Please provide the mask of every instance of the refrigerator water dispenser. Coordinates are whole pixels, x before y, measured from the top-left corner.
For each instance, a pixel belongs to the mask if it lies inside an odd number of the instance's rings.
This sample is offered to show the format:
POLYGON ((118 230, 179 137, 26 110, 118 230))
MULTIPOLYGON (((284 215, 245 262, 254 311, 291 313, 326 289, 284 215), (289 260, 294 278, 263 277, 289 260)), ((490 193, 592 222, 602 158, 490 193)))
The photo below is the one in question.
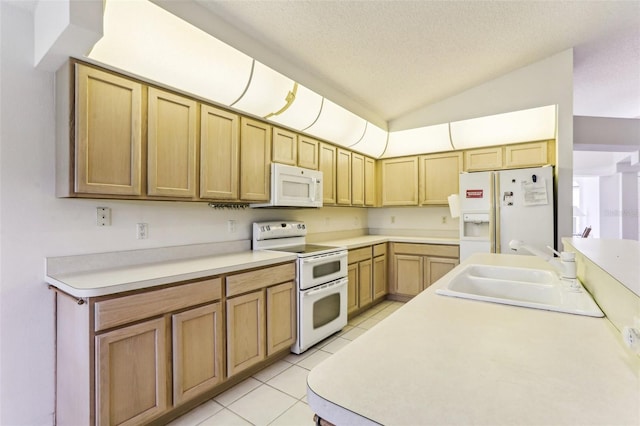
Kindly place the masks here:
POLYGON ((489 213, 465 213, 462 215, 463 223, 463 238, 476 238, 490 240, 490 217, 489 213))

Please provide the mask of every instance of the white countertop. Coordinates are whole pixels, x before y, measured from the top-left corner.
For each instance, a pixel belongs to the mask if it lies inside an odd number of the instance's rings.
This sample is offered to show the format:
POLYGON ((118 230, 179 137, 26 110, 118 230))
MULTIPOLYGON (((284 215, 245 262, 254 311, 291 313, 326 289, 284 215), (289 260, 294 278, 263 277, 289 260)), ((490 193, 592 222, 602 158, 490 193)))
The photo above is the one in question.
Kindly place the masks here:
POLYGON ((73 273, 66 273, 46 276, 45 281, 65 292, 79 298, 93 297, 139 289, 210 276, 217 275, 294 260, 298 257, 294 254, 262 251, 246 251, 231 254, 200 257, 189 259, 151 263, 73 273))
POLYGON ((575 238, 563 238, 562 241, 570 244, 590 260, 601 268, 615 279, 624 285, 636 294, 640 296, 640 242, 634 240, 612 239, 582 238, 575 238))
MULTIPOLYGON (((435 289, 447 284, 452 274, 448 274, 400 309, 313 369, 308 376, 308 401, 313 411, 333 424, 438 425, 496 424, 560 425, 605 424, 640 425, 640 359, 624 347, 617 331, 607 319, 573 315, 455 298, 435 294, 435 289)), ((551 269, 546 262, 534 256, 476 254, 464 262, 551 269)))
POLYGON ((410 243, 433 244, 455 245, 459 245, 459 239, 432 237, 416 237, 402 236, 380 235, 367 235, 355 237, 333 240, 319 241, 318 244, 341 246, 345 247, 348 249, 353 249, 375 244, 390 242, 403 242, 410 243))

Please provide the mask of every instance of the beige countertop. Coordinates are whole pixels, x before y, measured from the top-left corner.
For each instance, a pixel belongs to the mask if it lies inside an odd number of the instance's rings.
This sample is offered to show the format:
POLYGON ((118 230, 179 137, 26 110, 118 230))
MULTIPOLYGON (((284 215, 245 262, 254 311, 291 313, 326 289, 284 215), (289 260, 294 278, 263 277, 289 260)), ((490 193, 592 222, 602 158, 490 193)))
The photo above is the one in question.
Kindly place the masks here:
POLYGON ((227 273, 289 261, 296 260, 296 255, 287 253, 262 251, 244 251, 225 255, 216 255, 177 260, 109 268, 80 272, 74 272, 46 275, 45 281, 65 292, 80 298, 93 297, 146 288, 182 281, 227 273))
MULTIPOLYGON (((640 425, 640 359, 623 345, 618 333, 609 320, 454 298, 435 294, 436 289, 447 284, 451 273, 417 296, 400 309, 313 369, 308 376, 308 401, 313 411, 334 424, 437 425, 491 424, 570 425, 597 424, 640 425)), ((534 256, 476 254, 464 262, 551 269, 547 263, 534 256)))
POLYGON ((345 247, 348 249, 353 249, 375 244, 389 242, 404 242, 411 243, 434 244, 459 245, 459 239, 432 237, 415 237, 403 236, 381 235, 365 235, 356 237, 332 240, 319 241, 318 244, 332 245, 345 247))

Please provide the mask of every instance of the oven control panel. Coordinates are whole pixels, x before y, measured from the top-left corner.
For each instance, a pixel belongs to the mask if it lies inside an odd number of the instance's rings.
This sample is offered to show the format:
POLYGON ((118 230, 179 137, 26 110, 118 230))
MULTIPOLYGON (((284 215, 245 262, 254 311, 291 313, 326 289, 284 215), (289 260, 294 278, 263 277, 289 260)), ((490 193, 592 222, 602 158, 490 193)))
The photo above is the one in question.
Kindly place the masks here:
POLYGON ((277 240, 289 238, 305 238, 307 231, 306 225, 302 222, 296 221, 270 221, 268 222, 254 222, 253 225, 252 235, 255 249, 256 242, 271 240, 277 240))

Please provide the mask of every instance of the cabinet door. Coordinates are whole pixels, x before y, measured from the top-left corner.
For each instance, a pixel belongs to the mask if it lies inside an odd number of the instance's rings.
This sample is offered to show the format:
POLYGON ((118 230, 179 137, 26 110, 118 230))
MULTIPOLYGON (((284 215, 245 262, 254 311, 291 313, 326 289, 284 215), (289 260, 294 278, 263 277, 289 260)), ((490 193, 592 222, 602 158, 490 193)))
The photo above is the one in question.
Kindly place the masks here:
POLYGON ((375 160, 369 157, 365 157, 364 176, 364 204, 367 206, 374 206, 376 202, 376 191, 375 168, 375 160))
POLYGON ((226 200, 235 200, 239 199, 238 186, 238 179, 239 155, 238 151, 239 141, 239 116, 207 105, 201 105, 200 161, 200 197, 205 199, 226 200))
POLYGON ((164 317, 105 333, 96 337, 96 381, 97 425, 130 425, 146 423, 153 418, 163 413, 167 408, 167 366, 166 323, 164 317))
POLYGON ((123 195, 141 195, 141 168, 142 133, 141 129, 142 111, 142 86, 138 83, 82 65, 76 65, 75 118, 76 125, 75 140, 75 179, 74 190, 79 193, 123 195))
POLYGON ((264 291, 258 291, 226 300, 227 313, 227 376, 231 376, 265 359, 265 334, 264 291))
POLYGON ((337 148, 337 171, 336 175, 337 191, 337 204, 342 205, 351 205, 351 152, 340 148, 337 148))
POLYGON ((150 87, 148 91, 148 195, 179 197, 194 197, 196 193, 196 102, 190 99, 179 96, 150 87))
POLYGON ((336 204, 337 200, 336 187, 336 147, 322 142, 319 149, 319 170, 323 172, 323 204, 336 204))
POLYGON ((384 297, 387 293, 387 283, 386 260, 386 256, 383 255, 373 258, 373 299, 377 300, 384 297))
POLYGON ((296 291, 294 282, 289 282, 283 284, 267 288, 266 310, 267 320, 267 357, 279 351, 290 347, 296 341, 296 291))
POLYGON ((404 157, 394 159, 382 160, 382 206, 407 205, 418 205, 418 157, 404 157))
POLYGON ((505 167, 510 168, 528 167, 537 166, 548 164, 547 141, 538 142, 505 146, 505 167))
POLYGON ((441 258, 433 257, 426 257, 426 287, 427 287, 435 282, 458 265, 459 263, 458 259, 441 258))
POLYGON ((503 165, 502 156, 502 147, 493 147, 491 148, 469 150, 464 152, 464 171, 496 170, 501 169, 503 165))
POLYGON ((355 153, 351 153, 351 204, 354 205, 363 206, 365 203, 365 156, 355 153))
POLYGON ((223 325, 221 303, 215 303, 172 315, 173 345, 173 401, 176 406, 212 388, 223 380, 222 361, 223 349, 223 325))
POLYGON ((280 128, 274 127, 272 137, 272 161, 279 163, 295 166, 297 162, 297 156, 298 136, 294 133, 280 128))
POLYGON ((424 272, 424 257, 420 256, 398 254, 394 256, 395 286, 395 293, 405 295, 415 296, 423 290, 424 286, 423 282, 425 277, 424 272))
POLYGON ((358 263, 358 300, 359 298, 358 307, 361 308, 365 307, 371 304, 373 300, 372 275, 372 260, 370 259, 358 263))
POLYGON ((271 126, 267 124, 254 120, 243 117, 241 118, 240 151, 240 199, 247 201, 268 201, 270 196, 270 163, 271 155, 270 151, 271 143, 271 126))
POLYGON ((420 197, 420 204, 441 205, 448 205, 447 197, 452 194, 458 194, 459 190, 459 175, 462 170, 462 153, 458 152, 453 153, 426 155, 420 157, 419 181, 420 197))
POLYGON ((319 141, 309 138, 305 136, 299 135, 298 138, 298 161, 297 159, 298 166, 311 169, 317 170, 319 167, 319 141))
POLYGON ((359 272, 358 263, 348 264, 348 282, 347 305, 347 310, 348 314, 352 313, 358 309, 358 274, 359 272))

